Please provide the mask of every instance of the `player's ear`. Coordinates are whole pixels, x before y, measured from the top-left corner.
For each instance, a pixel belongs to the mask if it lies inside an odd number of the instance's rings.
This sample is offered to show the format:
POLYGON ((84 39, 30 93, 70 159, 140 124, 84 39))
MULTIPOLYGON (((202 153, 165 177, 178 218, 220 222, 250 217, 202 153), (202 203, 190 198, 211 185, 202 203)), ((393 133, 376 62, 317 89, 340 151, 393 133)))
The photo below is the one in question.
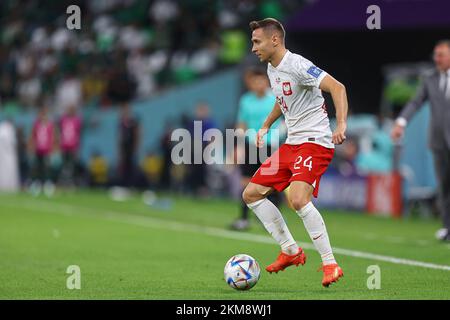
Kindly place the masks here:
POLYGON ((279 41, 278 37, 276 33, 273 33, 271 37, 271 41, 274 47, 278 46, 279 41))

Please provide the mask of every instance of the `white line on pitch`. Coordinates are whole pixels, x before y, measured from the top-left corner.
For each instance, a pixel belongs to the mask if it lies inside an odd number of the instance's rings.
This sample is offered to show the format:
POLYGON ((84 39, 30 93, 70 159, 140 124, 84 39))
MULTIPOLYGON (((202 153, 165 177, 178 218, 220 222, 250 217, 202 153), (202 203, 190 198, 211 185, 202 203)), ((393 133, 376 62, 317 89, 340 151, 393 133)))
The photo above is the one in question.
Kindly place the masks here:
MULTIPOLYGON (((202 226, 193 224, 184 223, 151 217, 119 212, 115 212, 57 203, 50 203, 32 199, 35 204, 23 203, 7 204, 3 201, 1 206, 20 207, 35 210, 46 210, 43 212, 51 212, 64 215, 72 215, 101 218, 113 221, 131 224, 139 226, 172 230, 179 231, 200 233, 216 237, 226 238, 236 240, 242 240, 270 244, 275 244, 274 240, 270 237, 266 236, 227 230, 219 228, 202 226)), ((337 254, 359 258, 381 261, 397 264, 449 271, 450 271, 450 266, 430 263, 413 260, 394 257, 341 248, 333 247, 333 251, 337 254)), ((307 249, 314 249, 312 243, 298 242, 299 245, 307 249)))

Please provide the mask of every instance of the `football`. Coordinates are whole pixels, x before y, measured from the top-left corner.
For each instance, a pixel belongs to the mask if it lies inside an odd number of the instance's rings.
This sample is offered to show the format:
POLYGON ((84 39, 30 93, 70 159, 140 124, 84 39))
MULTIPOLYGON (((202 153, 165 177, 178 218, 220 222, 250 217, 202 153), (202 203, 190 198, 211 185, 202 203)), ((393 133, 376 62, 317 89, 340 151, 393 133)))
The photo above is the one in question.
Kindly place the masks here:
POLYGON ((246 254, 237 254, 229 259, 226 264, 224 270, 224 278, 227 284, 232 288, 238 290, 248 290, 255 286, 258 281, 260 277, 260 269, 259 265, 256 260, 252 257, 246 254))

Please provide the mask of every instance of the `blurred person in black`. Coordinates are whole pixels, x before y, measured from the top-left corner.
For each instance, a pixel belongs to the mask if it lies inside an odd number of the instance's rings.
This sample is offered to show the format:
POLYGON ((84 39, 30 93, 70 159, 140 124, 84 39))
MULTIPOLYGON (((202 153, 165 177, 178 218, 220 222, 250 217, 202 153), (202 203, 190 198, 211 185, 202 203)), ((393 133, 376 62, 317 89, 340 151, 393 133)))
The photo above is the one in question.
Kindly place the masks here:
POLYGON ((132 100, 135 94, 137 84, 127 72, 124 60, 125 60, 125 53, 119 50, 120 51, 115 52, 114 56, 111 58, 110 63, 113 68, 108 69, 107 75, 108 83, 106 91, 106 95, 109 100, 114 103, 114 102, 118 103, 122 105, 127 103, 132 100))
POLYGON ((136 151, 137 153, 140 137, 140 128, 138 120, 133 116, 129 103, 123 103, 120 109, 119 130, 119 164, 120 184, 125 187, 129 187, 133 186, 135 176, 136 156, 136 151))
POLYGON ((171 185, 171 176, 170 171, 172 166, 171 155, 173 144, 171 137, 173 129, 171 122, 167 121, 165 126, 164 131, 160 139, 160 147, 162 154, 162 169, 161 176, 159 184, 159 187, 165 190, 169 189, 171 185))

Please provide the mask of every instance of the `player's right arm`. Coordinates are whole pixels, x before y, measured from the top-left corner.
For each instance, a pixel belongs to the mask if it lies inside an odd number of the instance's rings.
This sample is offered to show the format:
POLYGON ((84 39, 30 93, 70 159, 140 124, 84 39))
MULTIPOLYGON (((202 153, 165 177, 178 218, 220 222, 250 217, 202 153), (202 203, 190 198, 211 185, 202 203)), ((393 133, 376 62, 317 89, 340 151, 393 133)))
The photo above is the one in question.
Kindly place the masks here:
POLYGON ((257 147, 261 147, 264 143, 263 137, 265 136, 272 125, 282 114, 279 104, 276 102, 272 110, 264 122, 262 126, 258 131, 257 135, 256 142, 257 147))
POLYGON ((415 96, 404 108, 401 112, 399 116, 396 120, 395 124, 391 132, 391 136, 393 140, 397 140, 403 136, 404 132, 407 122, 423 104, 427 100, 428 96, 427 92, 426 87, 423 80, 415 96))

